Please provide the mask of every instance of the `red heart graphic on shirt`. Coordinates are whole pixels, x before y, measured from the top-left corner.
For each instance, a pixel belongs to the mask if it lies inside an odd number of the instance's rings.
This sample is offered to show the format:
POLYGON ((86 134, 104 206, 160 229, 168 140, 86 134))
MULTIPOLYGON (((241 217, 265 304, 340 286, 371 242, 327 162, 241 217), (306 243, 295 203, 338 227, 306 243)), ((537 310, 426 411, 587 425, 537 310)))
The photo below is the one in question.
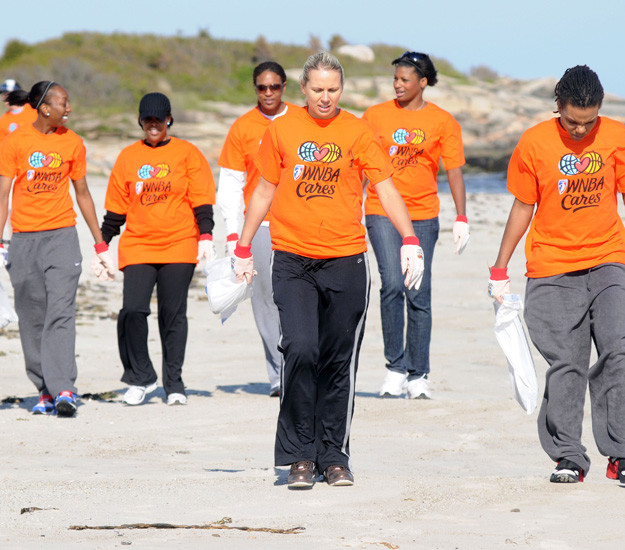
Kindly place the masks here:
POLYGON ((159 174, 160 170, 160 168, 158 167, 153 167, 151 171, 150 169, 150 175, 151 177, 155 177, 159 174))
POLYGON ((47 155, 47 156, 43 158, 41 162, 42 162, 43 167, 47 167, 52 163, 53 159, 54 158, 50 155, 47 155))
POLYGON ((315 159, 319 161, 323 159, 328 153, 329 152, 329 148, 325 147, 319 150, 315 151, 314 150, 313 156, 314 154, 315 159))
POLYGON ((584 170, 588 167, 590 163, 590 157, 586 157, 581 160, 575 163, 575 167, 578 171, 579 172, 584 172, 584 170))
POLYGON ((411 143, 414 139, 416 136, 416 132, 412 131, 414 132, 408 132, 405 139, 406 139, 406 143, 411 143))

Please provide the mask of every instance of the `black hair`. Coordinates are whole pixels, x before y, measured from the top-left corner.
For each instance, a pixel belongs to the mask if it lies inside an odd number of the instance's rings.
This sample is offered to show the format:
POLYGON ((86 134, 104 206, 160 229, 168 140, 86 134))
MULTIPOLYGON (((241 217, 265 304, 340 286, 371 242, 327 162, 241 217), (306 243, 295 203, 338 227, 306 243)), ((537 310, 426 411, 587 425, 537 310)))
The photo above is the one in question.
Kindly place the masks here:
POLYGON ((33 109, 38 110, 41 104, 46 103, 45 99, 49 91, 54 87, 59 86, 53 81, 40 81, 33 85, 33 86, 28 94, 28 102, 33 109))
POLYGON ((256 80, 263 72, 268 71, 272 72, 279 76, 283 85, 287 81, 287 77, 284 69, 281 65, 276 62, 272 61, 265 61, 256 66, 253 72, 253 82, 256 86, 256 80))
POLYGON ((11 106, 17 106, 19 107, 23 106, 27 103, 29 94, 25 90, 17 89, 7 94, 5 101, 11 106))
POLYGON ((391 63, 396 66, 401 66, 410 67, 422 77, 426 77, 428 86, 433 86, 438 82, 437 71, 429 55, 419 52, 407 52, 399 58, 396 59, 391 63))
POLYGON ((597 74, 586 65, 579 65, 567 69, 564 74, 555 87, 555 100, 561 108, 568 104, 577 107, 583 108, 590 107, 601 106, 604 96, 604 90, 597 74))

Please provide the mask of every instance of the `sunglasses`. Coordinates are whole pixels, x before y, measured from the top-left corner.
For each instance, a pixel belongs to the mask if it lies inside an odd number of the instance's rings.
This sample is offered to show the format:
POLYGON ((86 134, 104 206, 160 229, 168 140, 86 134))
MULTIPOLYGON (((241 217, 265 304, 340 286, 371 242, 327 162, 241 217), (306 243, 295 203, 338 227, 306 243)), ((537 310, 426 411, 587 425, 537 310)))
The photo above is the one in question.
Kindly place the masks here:
POLYGON ((418 64, 419 61, 424 61, 428 57, 423 54, 417 52, 405 51, 399 58, 395 59, 392 63, 393 65, 398 63, 402 61, 410 63, 418 69, 419 73, 422 73, 422 69, 418 64))
POLYGON ((260 84, 259 85, 255 85, 255 88, 260 92, 266 92, 269 88, 272 92, 276 92, 283 88, 283 84, 272 84, 268 85, 260 84))

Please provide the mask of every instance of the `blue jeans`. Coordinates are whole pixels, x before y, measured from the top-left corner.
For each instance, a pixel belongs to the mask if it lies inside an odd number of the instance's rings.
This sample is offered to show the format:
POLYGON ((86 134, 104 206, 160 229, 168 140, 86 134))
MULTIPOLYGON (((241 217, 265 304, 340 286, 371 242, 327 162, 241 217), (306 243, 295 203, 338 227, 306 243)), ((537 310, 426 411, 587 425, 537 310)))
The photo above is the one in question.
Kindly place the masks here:
POLYGON ((422 282, 418 290, 407 290, 404 285, 404 277, 401 272, 400 253, 402 238, 388 218, 380 215, 366 215, 366 225, 370 240, 375 254, 382 283, 380 295, 381 316, 385 357, 387 361, 386 367, 390 370, 402 373, 407 372, 409 380, 428 374, 430 370, 429 355, 432 322, 431 309, 431 270, 433 254, 439 231, 439 223, 438 218, 411 221, 424 253, 425 268, 422 282), (407 324, 404 338, 404 303, 407 310, 407 324))

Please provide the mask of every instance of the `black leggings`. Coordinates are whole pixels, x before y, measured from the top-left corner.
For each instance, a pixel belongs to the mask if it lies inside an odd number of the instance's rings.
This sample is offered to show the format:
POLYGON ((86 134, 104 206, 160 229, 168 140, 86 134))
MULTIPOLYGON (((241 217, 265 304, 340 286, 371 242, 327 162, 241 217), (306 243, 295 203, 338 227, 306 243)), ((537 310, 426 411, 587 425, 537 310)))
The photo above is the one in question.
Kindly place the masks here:
POLYGON ((162 350, 162 381, 166 394, 175 393, 184 393, 184 386, 181 375, 187 341, 188 327, 186 313, 188 291, 196 264, 178 263, 170 264, 140 264, 130 265, 124 268, 123 306, 118 316, 118 342, 120 357, 125 371, 121 380, 130 385, 146 386, 156 382, 157 376, 148 353, 148 328, 147 317, 150 313, 150 301, 155 284, 157 288, 158 319, 162 350))

